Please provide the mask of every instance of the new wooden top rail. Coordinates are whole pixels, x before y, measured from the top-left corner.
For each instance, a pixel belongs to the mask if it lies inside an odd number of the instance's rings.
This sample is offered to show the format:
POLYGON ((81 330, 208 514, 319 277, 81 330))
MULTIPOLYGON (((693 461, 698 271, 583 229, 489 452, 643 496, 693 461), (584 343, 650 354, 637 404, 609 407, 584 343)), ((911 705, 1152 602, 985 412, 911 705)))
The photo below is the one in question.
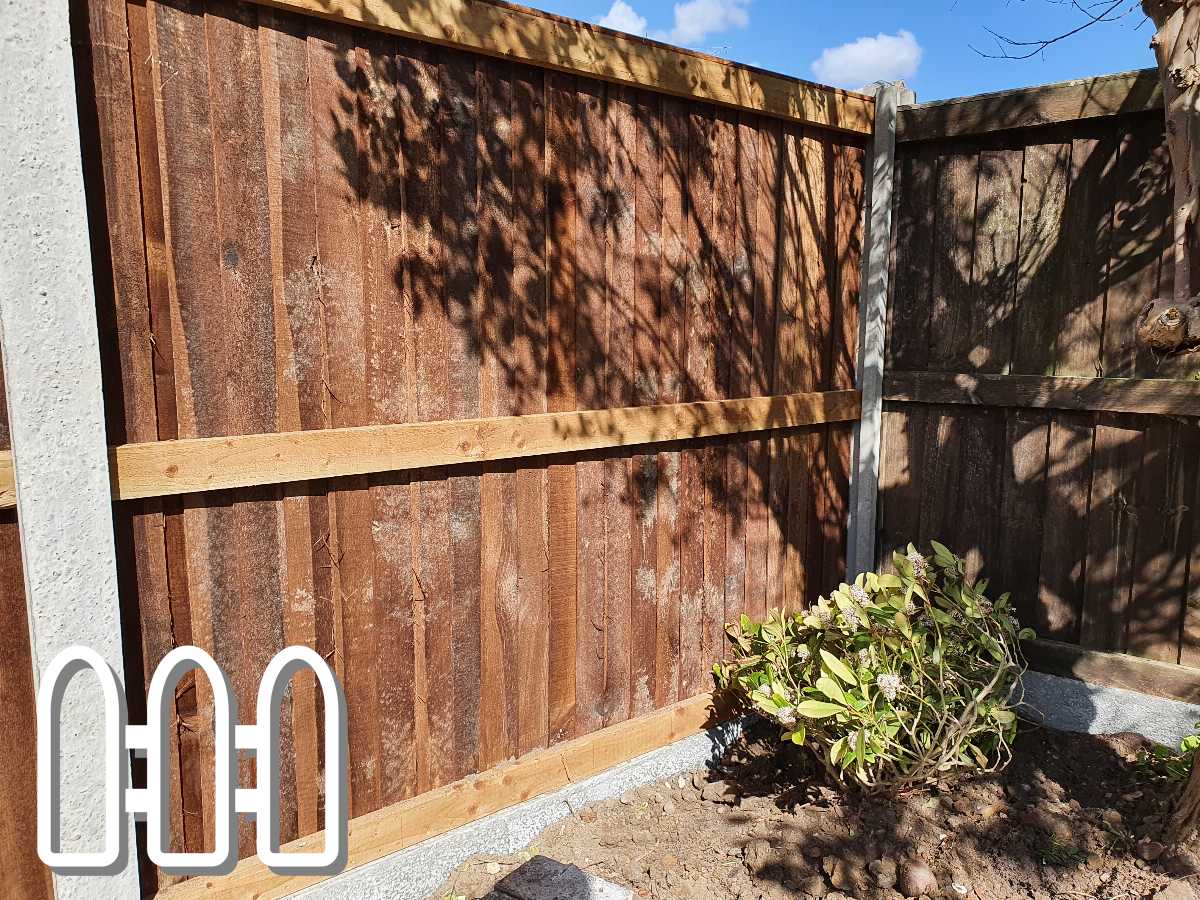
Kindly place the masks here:
POLYGON ((711 102, 852 133, 872 134, 874 118, 874 97, 799 80, 591 24, 493 0, 253 0, 260 4, 451 47, 618 83, 711 102))
MULTIPOLYGON (((149 442, 112 447, 109 452, 114 500, 122 500, 549 455, 735 434, 858 419, 861 399, 857 391, 834 391, 739 399, 488 418, 149 442)), ((0 508, 15 507, 15 484, 11 452, 0 453, 0 508)))

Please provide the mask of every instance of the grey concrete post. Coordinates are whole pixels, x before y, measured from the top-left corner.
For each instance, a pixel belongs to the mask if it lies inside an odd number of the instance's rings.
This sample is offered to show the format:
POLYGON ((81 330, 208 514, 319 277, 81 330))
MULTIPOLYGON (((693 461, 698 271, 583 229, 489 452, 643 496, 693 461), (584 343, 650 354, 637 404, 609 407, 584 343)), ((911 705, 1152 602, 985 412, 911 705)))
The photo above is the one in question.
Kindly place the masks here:
MULTIPOLYGON (((82 644, 100 653, 123 683, 122 648, 99 355, 67 3, 38 0, 0 0, 0 186, 0 327, 35 684, 56 654, 69 645, 82 644)), ((99 850, 103 844, 102 713, 94 675, 75 677, 64 695, 61 720, 61 850, 99 850)), ((55 875, 57 897, 115 898, 140 896, 130 823, 128 819, 129 859, 114 873, 55 875)), ((30 797, 30 836, 33 840, 33 801, 30 797)))
POLYGON ((884 355, 890 248, 892 235, 892 212, 897 106, 915 102, 915 95, 901 82, 881 84, 876 91, 876 112, 873 147, 868 158, 866 212, 866 233, 862 264, 859 348, 856 385, 862 394, 862 415, 855 427, 851 471, 847 566, 849 577, 876 567, 875 551, 881 428, 884 355))

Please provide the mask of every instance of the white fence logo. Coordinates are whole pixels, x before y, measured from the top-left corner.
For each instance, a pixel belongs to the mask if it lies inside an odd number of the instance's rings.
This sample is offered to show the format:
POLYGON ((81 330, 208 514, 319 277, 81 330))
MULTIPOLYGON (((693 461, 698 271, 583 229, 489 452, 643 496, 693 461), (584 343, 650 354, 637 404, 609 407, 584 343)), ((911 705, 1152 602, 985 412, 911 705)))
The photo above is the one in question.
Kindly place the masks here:
POLYGON ((147 701, 147 725, 127 725, 125 697, 111 668, 97 652, 79 645, 62 650, 45 672, 37 696, 37 843, 40 859, 57 872, 114 870, 121 867, 128 854, 126 813, 145 820, 149 861, 171 873, 192 874, 230 871, 237 858, 233 837, 239 813, 257 817, 257 855, 271 870, 296 874, 330 874, 344 867, 347 806, 345 759, 346 725, 344 698, 336 678, 323 659, 309 647, 292 646, 277 654, 266 668, 257 693, 255 725, 237 724, 236 707, 225 675, 208 653, 193 645, 176 648, 165 657, 151 679, 147 701), (188 670, 201 669, 212 688, 215 726, 214 814, 216 835, 211 852, 183 853, 168 852, 169 781, 166 775, 168 730, 175 726, 169 708, 177 683, 188 670), (279 706, 292 675, 306 667, 314 672, 324 694, 325 846, 317 852, 280 853, 279 780, 279 706), (104 707, 104 829, 104 849, 93 852, 60 851, 59 758, 60 710, 63 696, 72 676, 89 668, 100 681, 104 707), (258 783, 254 788, 235 787, 238 751, 256 754, 258 783), (139 790, 126 785, 127 749, 146 756, 146 787, 139 790))

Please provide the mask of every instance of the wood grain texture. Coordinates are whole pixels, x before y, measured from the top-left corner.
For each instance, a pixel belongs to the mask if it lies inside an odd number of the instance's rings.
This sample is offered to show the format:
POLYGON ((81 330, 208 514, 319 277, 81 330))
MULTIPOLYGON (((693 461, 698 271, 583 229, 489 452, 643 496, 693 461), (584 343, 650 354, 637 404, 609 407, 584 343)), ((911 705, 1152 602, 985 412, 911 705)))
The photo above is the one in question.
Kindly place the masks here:
POLYGON ((900 108, 897 123, 897 140, 904 142, 987 134, 1009 129, 1025 128, 1100 117, 1108 117, 1161 108, 1163 100, 1157 70, 1145 69, 1132 72, 1077 80, 900 108))
POLYGON ((1166 287, 1170 186, 1161 115, 1134 97, 1158 79, 1146 74, 970 98, 906 110, 900 118, 912 128, 939 128, 898 146, 894 286, 890 303, 880 542, 885 551, 948 533, 973 570, 984 570, 997 592, 1010 591, 1019 614, 1043 635, 1101 650, 1120 650, 1170 661, 1195 658, 1196 520, 1191 473, 1200 395, 1194 388, 1195 364, 1187 356, 1155 360, 1137 349, 1132 326, 1142 306, 1166 287))
MULTIPOLYGON (((135 681, 175 645, 197 643, 222 661, 244 703, 273 647, 304 643, 333 664, 349 697, 352 808, 357 817, 419 795, 525 752, 561 743, 707 690, 727 617, 803 598, 784 563, 821 591, 824 569, 838 567, 840 475, 820 472, 859 413, 848 365, 853 252, 862 161, 857 137, 771 113, 557 68, 315 17, 274 5, 191 0, 107 0, 77 48, 104 114, 86 149, 105 372, 124 603, 142 631, 127 662, 135 681), (796 161, 785 217, 785 132, 796 161), (790 334, 787 354, 777 353, 776 334, 790 334)), ((176 698, 171 818, 178 849, 202 850, 213 841, 211 691, 203 679, 185 678, 176 698)), ((283 838, 309 836, 323 817, 323 700, 309 676, 296 677, 281 715, 283 838)), ((0 458, 0 508, 11 489, 11 460, 0 458)), ((253 824, 243 824, 240 849, 252 850, 253 824)))
POLYGON ((260 0, 283 9, 507 59, 511 59, 625 85, 649 87, 661 92, 767 113, 779 117, 852 132, 870 133, 873 123, 873 99, 865 95, 806 82, 574 20, 491 0, 428 0, 422 3, 370 0, 260 0))
MULTIPOLYGON (((710 693, 703 693, 653 712, 526 755, 513 762, 353 820, 348 829, 348 870, 517 804, 544 795, 640 755, 702 731, 730 717, 728 709, 710 693)), ((238 897, 279 898, 324 880, 319 877, 273 873, 256 859, 247 859, 226 876, 194 878, 157 895, 165 900, 184 900, 195 897, 238 897)), ((321 843, 320 832, 285 847, 284 851, 299 851, 321 843)))
POLYGON ((1079 410, 1186 416, 1200 416, 1200 392, 1188 382, 1159 379, 1087 378, 1058 376, 1007 375, 894 371, 885 375, 885 400, 920 403, 959 404, 988 407, 1079 410))

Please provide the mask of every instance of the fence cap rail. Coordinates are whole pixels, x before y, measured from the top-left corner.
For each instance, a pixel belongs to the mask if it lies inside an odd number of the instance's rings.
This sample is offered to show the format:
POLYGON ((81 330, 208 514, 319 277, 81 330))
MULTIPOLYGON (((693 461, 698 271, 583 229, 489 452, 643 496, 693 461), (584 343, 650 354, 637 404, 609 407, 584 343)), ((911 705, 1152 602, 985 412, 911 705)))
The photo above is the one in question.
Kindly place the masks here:
POLYGON ((897 140, 902 142, 941 139, 1159 109, 1164 104, 1157 68, 1136 71, 900 107, 897 124, 897 140))
POLYGON ((805 81, 583 22, 494 0, 252 0, 260 4, 469 51, 751 111, 846 132, 868 134, 873 130, 874 100, 872 96, 805 81))

